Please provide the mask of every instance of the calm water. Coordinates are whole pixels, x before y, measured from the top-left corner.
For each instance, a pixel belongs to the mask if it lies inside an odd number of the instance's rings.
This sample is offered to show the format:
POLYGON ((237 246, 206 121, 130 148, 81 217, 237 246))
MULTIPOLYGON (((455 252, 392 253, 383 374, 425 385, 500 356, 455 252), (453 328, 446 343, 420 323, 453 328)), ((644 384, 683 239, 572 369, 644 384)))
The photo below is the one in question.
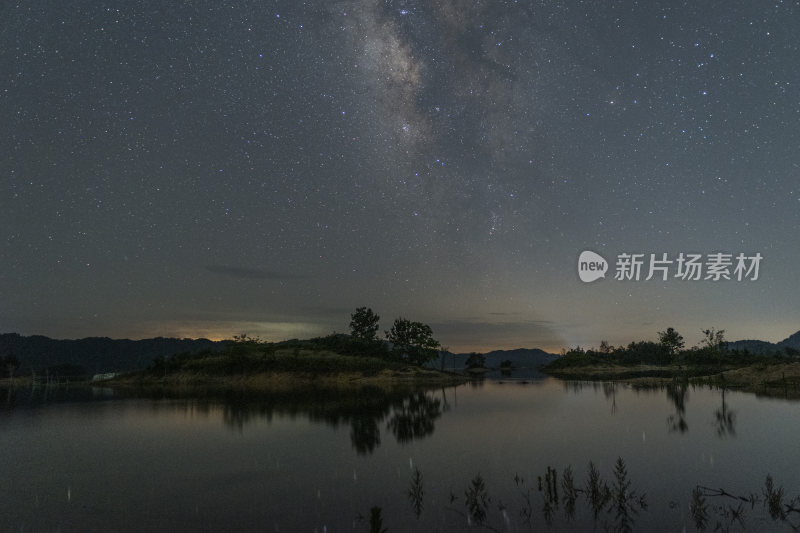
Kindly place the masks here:
MULTIPOLYGON (((552 511, 550 531, 603 529, 615 525, 615 513, 601 512, 595 522, 585 496, 580 493, 572 519, 565 516, 561 478, 564 468, 571 464, 577 488, 584 488, 590 459, 610 486, 617 457, 624 458, 631 490, 646 495, 648 507, 635 516, 634 531, 696 531, 689 509, 692 490, 698 484, 746 496, 761 493, 766 475, 770 473, 790 498, 800 495, 800 403, 728 391, 695 388, 636 391, 624 385, 572 383, 546 379, 526 384, 511 382, 393 394, 368 389, 355 393, 312 393, 244 398, 234 396, 196 400, 173 398, 120 398, 99 390, 21 392, 0 396, 0 531, 267 531, 304 532, 369 531, 370 508, 379 507, 387 531, 462 531, 472 522, 464 494, 479 473, 488 492, 486 524, 499 531, 538 531, 549 528, 542 510, 546 492, 539 492, 536 479, 553 466, 559 478, 560 506, 552 511), (415 468, 422 473, 422 509, 417 519, 409 494, 415 468), (530 500, 530 525, 524 518, 530 500)), ((773 521, 761 505, 744 504, 746 530, 790 530, 787 524, 773 521)), ((728 498, 708 497, 710 531, 717 521, 716 506, 739 504, 728 498)))

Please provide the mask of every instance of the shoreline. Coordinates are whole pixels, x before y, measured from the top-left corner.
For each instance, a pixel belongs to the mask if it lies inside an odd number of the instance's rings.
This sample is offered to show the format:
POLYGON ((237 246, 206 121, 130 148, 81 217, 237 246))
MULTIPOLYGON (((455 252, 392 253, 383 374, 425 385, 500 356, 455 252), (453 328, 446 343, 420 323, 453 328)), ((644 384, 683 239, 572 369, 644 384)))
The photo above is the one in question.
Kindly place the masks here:
POLYGON ((627 383, 637 387, 646 388, 667 386, 679 381, 694 385, 708 385, 729 388, 762 395, 800 398, 800 362, 772 363, 759 362, 748 366, 731 366, 653 365, 588 365, 541 371, 552 377, 563 380, 596 381, 611 381, 627 383))
POLYGON ((124 375, 98 383, 113 388, 182 388, 231 389, 256 392, 292 390, 311 387, 330 388, 353 387, 375 387, 388 389, 423 386, 435 387, 459 385, 471 381, 468 376, 428 369, 409 367, 401 369, 385 369, 375 373, 354 371, 326 373, 316 373, 277 371, 215 376, 199 373, 189 373, 183 372, 163 377, 135 373, 124 375))
MULTIPOLYGON (((52 386, 93 386, 123 389, 139 389, 230 390, 255 393, 278 392, 316 388, 334 389, 341 388, 378 388, 386 390, 425 387, 445 387, 461 385, 475 380, 477 376, 409 366, 395 369, 387 368, 376 371, 351 370, 338 372, 265 371, 261 372, 212 375, 208 373, 181 371, 160 377, 140 371, 129 372, 104 381, 73 381, 56 384, 52 386)), ((639 365, 596 364, 541 370, 547 376, 564 381, 600 381, 626 383, 638 388, 659 388, 678 384, 715 386, 774 397, 800 398, 800 362, 768 363, 760 362, 748 366, 682 365, 639 365)), ((12 379, 0 379, 0 388, 25 388, 33 386, 29 375, 12 379)))

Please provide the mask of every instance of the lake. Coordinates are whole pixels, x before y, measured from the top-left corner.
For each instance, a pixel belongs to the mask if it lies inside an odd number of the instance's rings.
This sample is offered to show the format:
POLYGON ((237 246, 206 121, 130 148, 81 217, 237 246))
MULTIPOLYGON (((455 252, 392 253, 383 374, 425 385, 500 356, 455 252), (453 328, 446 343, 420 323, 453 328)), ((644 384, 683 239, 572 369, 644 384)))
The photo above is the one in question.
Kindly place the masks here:
MULTIPOLYGON (((642 531, 696 531, 691 505, 694 488, 702 485, 709 531, 718 523, 736 530, 791 530, 787 521, 773 520, 763 501, 766 475, 784 490, 784 504, 800 494, 800 403, 726 390, 678 385, 654 390, 636 390, 624 384, 569 382, 549 378, 529 381, 485 381, 453 388, 389 392, 376 388, 251 396, 209 394, 202 398, 121 396, 107 389, 85 388, 0 391, 0 521, 3 531, 37 532, 258 531, 307 532, 370 531, 371 508, 380 508, 380 521, 374 516, 373 531, 379 523, 389 531, 542 531, 627 529, 642 531), (590 460, 612 497, 624 494, 622 515, 609 499, 595 517, 587 482, 590 460), (717 488, 739 497, 757 496, 756 505, 719 494, 717 488), (624 461, 624 477, 614 477, 619 457, 624 461), (564 481, 565 468, 571 467, 573 484, 564 481)), ((796 511, 786 518, 796 525, 800 516, 796 511)))

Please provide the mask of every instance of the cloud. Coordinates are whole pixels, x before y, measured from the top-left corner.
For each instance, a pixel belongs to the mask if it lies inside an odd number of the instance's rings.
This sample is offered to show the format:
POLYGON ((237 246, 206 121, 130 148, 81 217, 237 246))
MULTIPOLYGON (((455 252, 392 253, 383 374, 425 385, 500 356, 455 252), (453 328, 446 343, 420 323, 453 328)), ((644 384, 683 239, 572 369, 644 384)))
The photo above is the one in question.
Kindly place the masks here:
POLYGON ((295 275, 252 268, 226 265, 209 265, 204 268, 210 272, 243 279, 269 279, 276 280, 296 278, 300 276, 295 275))
POLYGON ((547 351, 556 352, 567 345, 560 333, 556 331, 551 321, 543 320, 532 320, 496 322, 473 320, 454 320, 431 324, 435 337, 452 351, 484 351, 498 349, 531 348, 539 348, 547 351))
POLYGON ((184 338, 207 338, 213 340, 231 339, 233 335, 244 333, 252 337, 259 337, 263 340, 272 342, 295 338, 308 338, 325 335, 331 332, 326 327, 313 323, 301 321, 268 321, 246 320, 213 321, 201 320, 173 320, 150 324, 140 337, 149 337, 160 336, 184 338))

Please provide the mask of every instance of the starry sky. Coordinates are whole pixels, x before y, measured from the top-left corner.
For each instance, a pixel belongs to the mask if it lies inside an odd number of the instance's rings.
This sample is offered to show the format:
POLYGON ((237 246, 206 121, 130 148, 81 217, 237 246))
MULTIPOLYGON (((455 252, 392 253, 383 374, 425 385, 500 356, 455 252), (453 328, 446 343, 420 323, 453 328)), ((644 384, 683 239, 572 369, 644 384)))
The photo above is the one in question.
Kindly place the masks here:
POLYGON ((674 326, 692 346, 707 327, 725 328, 727 339, 781 340, 800 329, 800 73, 800 2, 561 1, 399 0, 288 1, 10 0, 0 6, 0 331, 64 338, 166 336, 224 338, 243 332, 269 340, 346 332, 354 308, 367 305, 382 316, 382 330, 399 316, 428 323, 444 346, 459 351, 530 347, 549 349, 656 339, 656 332, 674 326), (758 279, 687 280, 675 277, 633 280, 613 278, 618 254, 710 254, 762 254, 758 279), (578 277, 578 255, 593 250, 611 264, 605 278, 586 284, 578 277))

